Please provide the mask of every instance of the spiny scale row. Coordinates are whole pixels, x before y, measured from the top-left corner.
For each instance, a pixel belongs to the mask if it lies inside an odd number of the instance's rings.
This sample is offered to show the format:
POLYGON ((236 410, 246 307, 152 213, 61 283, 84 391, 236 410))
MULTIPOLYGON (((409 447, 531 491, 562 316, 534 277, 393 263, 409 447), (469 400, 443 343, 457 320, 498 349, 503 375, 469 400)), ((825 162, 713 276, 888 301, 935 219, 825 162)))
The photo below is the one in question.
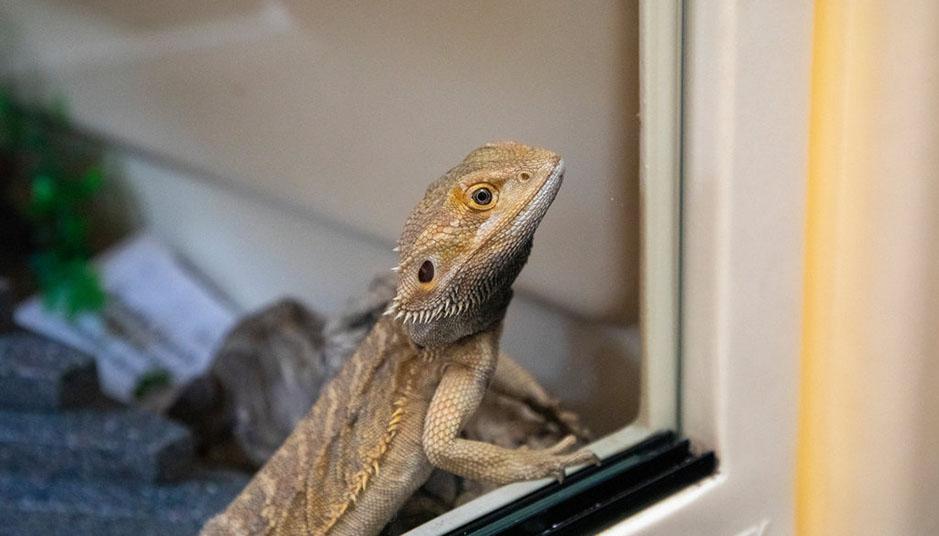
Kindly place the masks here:
POLYGON ((425 323, 462 314, 471 305, 467 302, 456 304, 445 304, 430 310, 414 311, 407 311, 399 308, 400 304, 398 298, 395 298, 383 314, 387 316, 393 315, 396 320, 402 320, 404 324, 415 323, 425 323))
POLYGON ((394 410, 387 426, 385 435, 381 438, 379 442, 366 457, 364 461, 364 468, 352 477, 352 486, 342 502, 334 504, 331 508, 332 513, 326 525, 327 530, 336 524, 342 516, 350 507, 354 507, 360 495, 366 488, 371 478, 378 475, 380 468, 380 463, 398 432, 398 428, 404 416, 406 399, 402 397, 395 400, 393 404, 394 410))

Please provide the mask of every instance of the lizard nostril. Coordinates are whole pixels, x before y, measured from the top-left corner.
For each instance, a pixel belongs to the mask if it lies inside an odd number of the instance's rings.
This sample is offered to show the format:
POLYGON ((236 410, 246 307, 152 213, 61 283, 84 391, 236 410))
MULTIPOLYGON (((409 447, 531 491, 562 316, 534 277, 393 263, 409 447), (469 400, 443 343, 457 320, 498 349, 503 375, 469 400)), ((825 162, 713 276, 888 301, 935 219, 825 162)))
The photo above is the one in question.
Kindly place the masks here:
POLYGON ((528 181, 531 177, 531 174, 527 172, 521 172, 518 177, 520 181, 524 182, 528 181))
POLYGON ((425 260, 421 265, 418 271, 418 280, 422 283, 428 283, 433 279, 434 275, 434 267, 433 263, 429 260, 425 260))

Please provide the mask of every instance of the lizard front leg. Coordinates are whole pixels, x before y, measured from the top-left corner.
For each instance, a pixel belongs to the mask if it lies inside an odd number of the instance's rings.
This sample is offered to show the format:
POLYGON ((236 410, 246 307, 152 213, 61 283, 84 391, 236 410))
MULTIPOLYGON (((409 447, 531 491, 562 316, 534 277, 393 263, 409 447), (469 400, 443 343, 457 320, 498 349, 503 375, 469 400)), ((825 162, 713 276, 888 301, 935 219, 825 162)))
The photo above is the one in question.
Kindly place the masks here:
POLYGON ((435 466, 463 477, 501 485, 522 480, 530 480, 551 476, 562 481, 565 467, 598 462, 596 455, 585 449, 569 452, 576 442, 575 436, 567 436, 551 448, 540 450, 508 449, 487 443, 459 438, 459 433, 479 406, 495 367, 495 355, 484 351, 469 358, 456 361, 446 369, 435 392, 425 418, 422 442, 428 460, 435 466))

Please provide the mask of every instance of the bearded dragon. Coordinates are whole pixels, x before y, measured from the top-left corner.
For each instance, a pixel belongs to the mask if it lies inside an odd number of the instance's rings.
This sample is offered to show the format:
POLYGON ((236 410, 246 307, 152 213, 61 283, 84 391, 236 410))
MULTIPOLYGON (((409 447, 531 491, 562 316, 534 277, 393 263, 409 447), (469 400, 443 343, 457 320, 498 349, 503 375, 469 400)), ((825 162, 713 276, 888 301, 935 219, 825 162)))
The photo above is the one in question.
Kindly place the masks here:
POLYGON ((508 449, 459 437, 489 387, 530 399, 536 404, 545 400, 544 392, 521 367, 506 360, 500 364, 499 342, 504 314, 512 296, 512 284, 529 256, 535 231, 561 186, 564 165, 560 156, 550 151, 513 142, 496 142, 474 149, 461 163, 432 183, 408 218, 396 249, 399 254, 397 292, 386 312, 280 448, 228 508, 205 525, 203 535, 375 535, 437 467, 467 478, 497 484, 548 477, 562 479, 566 467, 599 462, 588 449, 572 450, 577 440, 572 435, 543 450, 508 449))

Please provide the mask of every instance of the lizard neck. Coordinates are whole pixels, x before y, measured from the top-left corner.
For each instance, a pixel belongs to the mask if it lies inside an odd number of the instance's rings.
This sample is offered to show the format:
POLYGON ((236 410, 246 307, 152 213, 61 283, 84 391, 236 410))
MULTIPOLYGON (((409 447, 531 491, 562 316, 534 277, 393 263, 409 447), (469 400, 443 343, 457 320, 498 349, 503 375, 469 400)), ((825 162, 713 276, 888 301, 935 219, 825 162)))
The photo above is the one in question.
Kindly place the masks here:
POLYGON ((443 318, 430 322, 423 323, 419 322, 406 325, 404 329, 410 339, 419 347, 438 347, 452 344, 466 337, 494 329, 503 319, 513 294, 511 288, 507 288, 493 295, 491 299, 465 314, 443 318))

